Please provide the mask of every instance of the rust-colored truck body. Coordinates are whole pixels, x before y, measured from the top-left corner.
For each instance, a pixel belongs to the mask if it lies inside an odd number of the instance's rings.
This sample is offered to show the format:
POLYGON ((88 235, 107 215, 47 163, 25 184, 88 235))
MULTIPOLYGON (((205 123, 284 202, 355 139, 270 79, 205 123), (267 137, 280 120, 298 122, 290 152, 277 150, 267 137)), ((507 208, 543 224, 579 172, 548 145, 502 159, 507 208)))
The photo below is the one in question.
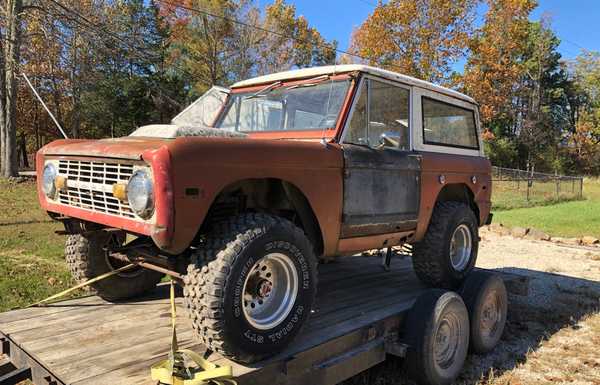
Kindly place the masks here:
MULTIPOLYGON (((481 225, 487 221, 490 211, 491 182, 489 161, 480 154, 463 154, 451 151, 428 151, 413 144, 408 151, 402 151, 412 164, 410 174, 416 181, 413 216, 404 220, 394 219, 395 227, 379 224, 377 208, 367 216, 361 214, 360 225, 352 227, 352 215, 345 211, 349 175, 356 175, 345 155, 351 146, 344 144, 343 137, 361 79, 364 75, 376 79, 380 75, 353 68, 330 74, 331 80, 346 79, 351 83, 334 127, 323 130, 253 132, 244 138, 206 137, 184 137, 170 138, 130 137, 96 140, 58 140, 47 145, 38 152, 36 162, 38 173, 42 172, 45 162, 52 158, 61 163, 59 174, 68 167, 97 167, 96 172, 118 165, 149 165, 152 170, 155 193, 155 214, 147 221, 132 215, 122 215, 118 208, 112 211, 105 206, 92 208, 96 191, 77 197, 77 191, 72 191, 68 202, 48 199, 42 190, 42 176, 38 177, 39 199, 43 208, 50 213, 121 229, 134 234, 149 236, 162 251, 171 255, 180 254, 193 244, 211 209, 221 194, 237 184, 275 181, 302 195, 299 206, 292 202, 296 209, 310 210, 309 214, 303 216, 306 227, 312 221, 313 240, 320 245, 321 256, 329 257, 404 243, 418 242, 424 236, 436 202, 445 195, 469 201, 481 225)), ((391 171, 364 188, 370 192, 369 199, 377 198, 377 188, 391 188, 394 176, 393 162, 378 157, 377 153, 387 150, 370 149, 356 171, 381 168, 391 171)), ((230 97, 237 93, 259 91, 270 79, 247 85, 242 84, 232 89, 230 97)), ((305 84, 315 77, 308 73, 304 78, 293 77, 282 79, 282 84, 289 87, 305 84)), ((416 90, 432 93, 431 89, 413 79, 411 83, 399 78, 398 83, 416 90)), ((446 96, 471 105, 476 115, 476 104, 446 92, 446 96)), ((417 121, 419 112, 412 106, 410 122, 417 121)), ((383 199, 393 206, 394 197, 388 193, 383 199)), ((77 188, 93 190, 92 186, 81 185, 77 188)), ((102 194, 111 195, 107 188, 102 194)))

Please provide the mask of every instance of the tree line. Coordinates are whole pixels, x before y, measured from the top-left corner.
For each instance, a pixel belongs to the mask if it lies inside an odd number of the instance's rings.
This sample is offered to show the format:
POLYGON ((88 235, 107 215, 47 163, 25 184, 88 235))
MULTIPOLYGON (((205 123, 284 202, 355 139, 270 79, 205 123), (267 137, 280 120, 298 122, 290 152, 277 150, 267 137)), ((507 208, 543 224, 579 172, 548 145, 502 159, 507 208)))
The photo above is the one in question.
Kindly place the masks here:
POLYGON ((339 50, 337 41, 329 42, 289 2, 277 0, 262 9, 255 0, 17 0, 7 0, 0 8, 0 163, 2 176, 16 175, 18 168, 31 166, 31 155, 44 144, 62 136, 20 76, 25 72, 71 138, 122 137, 143 124, 168 122, 175 114, 213 85, 227 86, 238 80, 277 71, 327 64, 357 62, 375 65, 458 89, 474 97, 480 104, 486 152, 495 165, 555 172, 600 174, 600 52, 583 51, 573 60, 564 60, 557 50, 560 41, 553 31, 549 18, 531 22, 530 15, 537 5, 534 0, 392 0, 378 3, 362 24, 353 31, 349 52, 339 50), (482 1, 486 4, 483 23, 476 23, 476 10, 482 1), (455 71, 457 61, 465 63, 464 71, 455 71))

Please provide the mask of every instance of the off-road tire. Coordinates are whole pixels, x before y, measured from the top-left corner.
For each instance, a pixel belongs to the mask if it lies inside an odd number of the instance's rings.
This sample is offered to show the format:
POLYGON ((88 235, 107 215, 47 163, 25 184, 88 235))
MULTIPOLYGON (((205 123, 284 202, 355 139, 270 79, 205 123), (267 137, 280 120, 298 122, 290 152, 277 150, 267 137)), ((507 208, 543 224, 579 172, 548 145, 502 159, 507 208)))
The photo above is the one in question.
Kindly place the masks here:
POLYGON ((464 280, 475 264, 477 256, 479 239, 478 232, 478 222, 471 208, 464 203, 452 201, 437 202, 435 207, 427 230, 423 240, 414 245, 412 260, 415 273, 422 282, 430 286, 451 289, 457 288, 464 280), (470 229, 472 245, 470 257, 464 268, 457 271, 452 265, 450 258, 450 243, 454 232, 463 223, 470 229))
POLYGON ((317 279, 317 263, 312 246, 302 230, 286 219, 264 214, 242 214, 216 225, 211 233, 193 256, 184 280, 184 298, 196 335, 207 348, 236 361, 247 363, 255 362, 277 353, 287 346, 298 332, 309 315, 316 295, 317 279), (260 330, 252 326, 245 317, 243 310, 243 285, 254 263, 264 256, 272 252, 283 253, 292 260, 299 277, 298 293, 293 306, 283 321, 271 329, 260 330))
POLYGON ((404 323, 404 336, 403 340, 408 346, 406 355, 405 366, 408 376, 421 385, 449 385, 457 378, 463 366, 467 356, 469 344, 469 321, 467 309, 460 296, 453 292, 440 289, 430 289, 419 296, 410 310, 404 323), (448 313, 451 313, 455 323, 452 329, 456 336, 456 346, 450 350, 447 359, 442 364, 437 361, 436 352, 436 344, 440 343, 437 334, 448 313))
MULTIPOLYGON (((107 232, 98 231, 84 235, 69 235, 66 240, 65 253, 66 261, 73 277, 78 284, 113 270, 111 266, 107 263, 106 254, 103 248, 111 235, 107 232)), ((108 301, 117 301, 141 295, 152 290, 161 281, 163 274, 136 266, 133 271, 126 271, 94 283, 89 286, 98 296, 108 301)))

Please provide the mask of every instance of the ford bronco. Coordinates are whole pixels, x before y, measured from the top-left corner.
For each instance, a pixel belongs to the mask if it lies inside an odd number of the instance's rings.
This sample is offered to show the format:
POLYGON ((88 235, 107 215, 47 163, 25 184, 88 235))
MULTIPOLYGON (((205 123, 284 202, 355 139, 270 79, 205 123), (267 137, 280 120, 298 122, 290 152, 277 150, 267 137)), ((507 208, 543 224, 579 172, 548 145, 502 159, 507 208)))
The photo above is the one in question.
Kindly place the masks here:
POLYGON ((141 126, 128 137, 97 140, 56 140, 37 153, 38 191, 41 206, 55 219, 63 222, 66 236, 66 260, 76 281, 84 281, 135 262, 134 267, 92 285, 99 296, 112 301, 140 295, 154 288, 166 273, 179 279, 184 289, 184 300, 198 338, 210 349, 241 362, 253 362, 280 351, 292 340, 310 314, 317 288, 317 262, 366 250, 411 244, 414 272, 427 285, 449 288, 459 285, 475 264, 478 248, 478 227, 490 220, 490 162, 483 156, 477 102, 464 94, 400 74, 362 65, 339 65, 283 72, 239 82, 228 89, 214 87, 166 125, 141 126))

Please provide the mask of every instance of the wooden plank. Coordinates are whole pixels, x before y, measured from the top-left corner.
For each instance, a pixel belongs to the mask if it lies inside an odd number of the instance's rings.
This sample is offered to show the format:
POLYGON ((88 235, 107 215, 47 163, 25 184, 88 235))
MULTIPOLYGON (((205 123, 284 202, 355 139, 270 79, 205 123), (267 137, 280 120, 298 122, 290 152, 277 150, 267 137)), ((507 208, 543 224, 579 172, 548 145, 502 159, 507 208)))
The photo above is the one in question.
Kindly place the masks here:
POLYGON ((89 296, 71 300, 63 301, 53 304, 41 307, 33 307, 9 311, 4 313, 0 313, 0 330, 4 329, 4 326, 12 322, 18 321, 17 322, 31 319, 35 319, 42 315, 46 314, 47 315, 61 312, 77 310, 78 306, 85 306, 86 304, 97 303, 102 300, 100 298, 93 296, 89 296))
POLYGON ((77 312, 69 312, 69 317, 41 317, 29 326, 25 323, 21 324, 13 323, 11 327, 2 330, 15 336, 20 342, 26 342, 37 339, 53 336, 58 336, 71 331, 94 327, 105 323, 145 315, 147 319, 149 314, 163 314, 169 311, 169 304, 166 300, 164 303, 155 304, 154 306, 118 305, 103 305, 98 308, 93 308, 87 309, 77 312))
MULTIPOLYGON (((145 315, 141 314, 134 318, 125 319, 93 327, 84 328, 62 335, 22 344, 23 348, 34 351, 41 360, 55 366, 59 366, 65 362, 82 359, 124 346, 143 344, 148 339, 162 339, 167 345, 171 340, 171 330, 170 319, 165 319, 163 323, 145 315), (57 344, 62 349, 56 349, 57 344)), ((187 318, 180 316, 177 320, 181 330, 192 330, 187 323, 187 318)))
MULTIPOLYGON (((151 360, 158 361, 165 359, 170 349, 170 342, 162 339, 151 339, 142 344, 130 346, 124 346, 119 349, 85 358, 86 359, 76 360, 68 364, 52 369, 61 379, 65 379, 67 383, 72 384, 87 378, 93 377, 119 369, 126 368, 142 360, 151 360)), ((193 339, 191 331, 186 331, 178 335, 182 347, 197 342, 193 339)))

